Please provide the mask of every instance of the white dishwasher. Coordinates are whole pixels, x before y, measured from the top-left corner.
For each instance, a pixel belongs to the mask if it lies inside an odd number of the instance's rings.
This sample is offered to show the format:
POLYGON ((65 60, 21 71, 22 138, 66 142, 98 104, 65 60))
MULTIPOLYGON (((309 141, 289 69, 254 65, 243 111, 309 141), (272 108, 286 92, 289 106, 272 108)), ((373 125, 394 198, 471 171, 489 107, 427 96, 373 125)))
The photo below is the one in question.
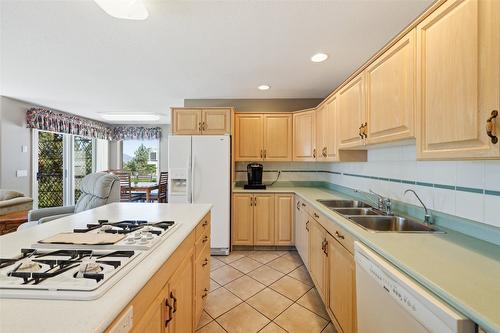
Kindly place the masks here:
POLYGON ((476 327, 473 322, 456 311, 433 295, 385 260, 362 244, 356 241, 355 248, 356 275, 357 309, 358 333, 472 333, 476 331, 476 327))

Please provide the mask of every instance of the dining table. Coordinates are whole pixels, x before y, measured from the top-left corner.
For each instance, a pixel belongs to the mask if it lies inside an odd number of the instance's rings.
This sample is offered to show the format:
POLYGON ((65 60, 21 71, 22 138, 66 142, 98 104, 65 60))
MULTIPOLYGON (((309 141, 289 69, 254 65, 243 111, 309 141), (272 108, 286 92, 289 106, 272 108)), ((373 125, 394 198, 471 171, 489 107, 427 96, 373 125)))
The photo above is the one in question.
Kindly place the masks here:
POLYGON ((159 187, 158 183, 150 182, 139 182, 137 183, 131 183, 130 190, 131 188, 131 192, 144 192, 146 195, 146 202, 150 202, 151 194, 151 192, 158 189, 159 187))

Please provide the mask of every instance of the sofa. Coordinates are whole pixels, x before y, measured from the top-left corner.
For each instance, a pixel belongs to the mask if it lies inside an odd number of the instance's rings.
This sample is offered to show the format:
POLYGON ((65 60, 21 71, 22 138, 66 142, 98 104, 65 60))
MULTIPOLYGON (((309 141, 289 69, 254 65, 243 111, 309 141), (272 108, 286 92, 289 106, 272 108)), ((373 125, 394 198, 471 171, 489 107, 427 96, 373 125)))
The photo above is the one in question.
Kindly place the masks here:
POLYGON ((80 186, 81 194, 76 204, 72 206, 54 207, 31 210, 28 215, 28 222, 19 226, 18 231, 34 225, 47 222, 70 215, 111 203, 120 201, 120 182, 118 176, 102 172, 87 175, 82 180, 80 186))
POLYGON ((33 199, 25 196, 21 193, 13 190, 0 189, 0 216, 15 212, 22 211, 27 211, 32 209, 33 205, 33 199))

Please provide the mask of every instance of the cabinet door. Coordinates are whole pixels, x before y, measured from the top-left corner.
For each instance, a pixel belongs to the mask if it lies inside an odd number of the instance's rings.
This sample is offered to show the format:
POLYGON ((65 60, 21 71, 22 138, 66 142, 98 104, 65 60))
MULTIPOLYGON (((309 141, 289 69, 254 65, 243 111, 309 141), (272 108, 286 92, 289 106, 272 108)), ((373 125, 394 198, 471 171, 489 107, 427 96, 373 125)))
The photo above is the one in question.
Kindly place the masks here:
POLYGON ((294 226, 293 222, 294 210, 294 198, 293 194, 276 194, 275 197, 275 245, 294 245, 294 226))
POLYGON ((255 194, 254 197, 254 245, 274 245, 275 216, 274 194, 255 194))
POLYGON ((325 289, 326 291, 325 277, 326 269, 325 271, 326 260, 325 251, 323 247, 326 242, 326 233, 319 223, 313 219, 309 219, 309 267, 311 276, 321 297, 325 300, 325 289))
POLYGON ((294 153, 293 160, 298 161, 314 161, 316 158, 316 144, 315 142, 316 138, 315 129, 316 125, 315 114, 315 110, 302 112, 293 114, 293 149, 294 153))
POLYGON ((292 114, 264 114, 264 136, 263 140, 264 154, 264 160, 271 161, 292 161, 292 133, 293 135, 292 114))
POLYGON ((364 123, 365 114, 364 83, 363 74, 360 74, 349 82, 339 91, 337 104, 338 110, 338 120, 339 148, 349 148, 362 146, 363 142, 360 132, 360 128, 364 123))
POLYGON ((221 135, 230 133, 230 109, 224 108, 226 109, 206 109, 202 110, 202 120, 203 124, 202 131, 203 134, 214 135, 221 135))
POLYGON ((324 161, 333 161, 337 160, 337 128, 336 124, 337 120, 337 96, 333 96, 330 100, 326 102, 324 118, 323 125, 325 148, 325 152, 324 161))
POLYGON ((207 242, 200 255, 196 258, 195 265, 195 319, 194 326, 197 327, 200 318, 204 307, 206 298, 208 294, 209 289, 210 263, 210 246, 207 242))
POLYGON ((254 161, 263 159, 263 115, 259 114, 235 114, 235 161, 254 161))
POLYGON ((253 194, 234 194, 233 197, 232 222, 232 241, 233 245, 253 245, 254 238, 253 235, 254 228, 253 223, 254 218, 253 201, 253 194))
POLYGON ((144 314, 140 319, 134 326, 132 332, 135 333, 148 332, 155 333, 159 333, 163 332, 165 328, 165 323, 164 314, 165 310, 166 312, 165 299, 164 295, 159 295, 153 302, 149 307, 144 314))
POLYGON ((403 139, 414 138, 415 98, 415 47, 416 43, 415 36, 415 30, 412 30, 370 65, 365 72, 367 103, 367 111, 368 143, 380 143, 403 139))
POLYGON ((172 124, 173 128, 172 133, 178 135, 194 135, 201 134, 202 111, 199 109, 173 109, 173 119, 172 124))
POLYGON ((167 326, 166 332, 171 333, 194 332, 194 297, 195 293, 194 288, 194 252, 192 248, 191 249, 177 270, 169 281, 168 286, 169 293, 168 297, 170 304, 173 308, 172 319, 167 326))
POLYGON ((353 255, 346 250, 343 246, 328 234, 328 242, 329 280, 328 303, 331 311, 334 315, 342 329, 343 333, 356 333, 356 299, 355 276, 355 267, 353 255))
MULTIPOLYGON (((500 154, 500 143, 494 144, 487 135, 485 126, 493 111, 500 110, 500 2, 484 0, 449 0, 432 13, 417 26, 417 108, 418 112, 417 125, 417 157, 421 159, 449 159, 498 158, 500 154)), ((500 134, 500 117, 496 116, 496 136, 500 134)))
POLYGON ((325 125, 326 117, 326 106, 324 103, 321 107, 316 110, 315 115, 315 120, 316 126, 315 130, 316 138, 315 140, 317 152, 316 159, 318 161, 324 161, 326 158, 326 152, 325 154, 326 146, 326 139, 325 137, 327 129, 325 125))
POLYGON ((302 213, 300 209, 300 203, 301 203, 300 199, 296 196, 295 195, 294 210, 294 226, 295 246, 299 255, 300 255, 303 261, 304 261, 304 253, 302 247, 302 243, 301 238, 303 237, 302 220, 302 213))

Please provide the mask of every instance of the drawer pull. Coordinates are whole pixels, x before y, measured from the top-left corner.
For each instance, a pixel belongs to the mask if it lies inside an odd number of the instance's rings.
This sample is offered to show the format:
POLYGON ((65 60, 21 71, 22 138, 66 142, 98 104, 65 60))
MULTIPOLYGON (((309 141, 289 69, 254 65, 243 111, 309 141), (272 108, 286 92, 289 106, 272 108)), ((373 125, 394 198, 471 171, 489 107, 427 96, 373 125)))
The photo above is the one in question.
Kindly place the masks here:
POLYGON ((203 262, 202 267, 206 267, 204 266, 208 265, 208 258, 205 258, 204 260, 204 264, 203 262))
POLYGON ((208 237, 206 234, 202 241, 204 243, 206 243, 208 241, 208 237))
POLYGON ((204 221, 202 225, 204 227, 206 227, 208 225, 208 221, 204 221))
POLYGON ((168 303, 168 299, 166 299, 165 304, 168 310, 168 318, 165 322, 165 327, 167 327, 172 319, 173 319, 173 309, 169 302, 168 303))
POLYGON ((306 230, 309 231, 309 221, 307 221, 306 224, 306 230))
POLYGON ((201 296, 202 298, 203 299, 207 297, 208 295, 208 290, 206 287, 204 290, 204 294, 201 296))
POLYGON ((319 215, 315 213, 313 213, 313 214, 315 218, 319 218, 319 215))
POLYGON ((302 203, 301 202, 302 207, 306 207, 306 204, 302 203))
POLYGON ((173 312, 174 314, 177 310, 177 297, 176 299, 174 292, 173 294, 173 290, 170 294, 170 296, 173 300, 173 312))
POLYGON ((337 237, 341 239, 345 239, 345 236, 344 236, 337 231, 336 230, 335 234, 337 237))

